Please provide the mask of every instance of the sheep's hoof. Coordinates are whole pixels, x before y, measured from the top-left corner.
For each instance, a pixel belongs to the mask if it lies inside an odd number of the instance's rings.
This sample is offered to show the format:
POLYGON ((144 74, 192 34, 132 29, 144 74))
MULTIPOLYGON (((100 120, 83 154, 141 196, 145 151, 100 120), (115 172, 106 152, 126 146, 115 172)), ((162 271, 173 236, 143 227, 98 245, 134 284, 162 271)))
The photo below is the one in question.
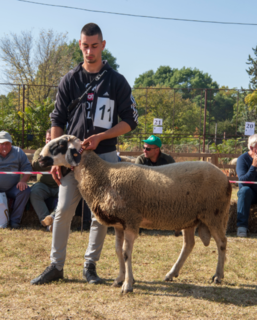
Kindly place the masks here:
MULTIPOLYGON (((112 283, 112 287, 121 287, 123 284, 124 280, 122 281, 115 280, 113 284, 112 283)), ((135 284, 135 282, 136 282, 134 278, 133 279, 133 284, 135 284)))
POLYGON ((169 274, 166 274, 165 279, 165 281, 173 281, 173 277, 178 277, 178 274, 171 273, 167 273, 169 274))
POLYGON ((129 289, 127 289, 123 290, 122 288, 121 292, 122 294, 126 294, 132 292, 133 292, 133 288, 129 289))
POLYGON ((216 284, 221 284, 221 279, 220 281, 216 275, 215 274, 212 278, 212 282, 214 282, 216 284))
POLYGON ((164 280, 167 282, 169 281, 173 281, 173 277, 169 276, 166 275, 164 280))
POLYGON ((122 287, 121 293, 126 294, 130 292, 133 292, 133 287, 131 286, 130 288, 129 284, 125 284, 125 282, 122 287))
POLYGON ((118 282, 118 281, 115 280, 112 285, 112 287, 121 287, 123 283, 123 281, 118 282))

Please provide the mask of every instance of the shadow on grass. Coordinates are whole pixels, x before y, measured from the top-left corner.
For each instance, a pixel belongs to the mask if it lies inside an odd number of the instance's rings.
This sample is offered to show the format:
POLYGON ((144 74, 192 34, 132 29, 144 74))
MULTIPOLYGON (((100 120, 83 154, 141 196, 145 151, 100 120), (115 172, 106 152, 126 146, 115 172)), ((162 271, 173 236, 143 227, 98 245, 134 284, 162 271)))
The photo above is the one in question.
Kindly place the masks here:
MULTIPOLYGON (((69 279, 65 278, 61 280, 62 282, 67 283, 79 283, 88 284, 87 281, 80 279, 69 279)), ((110 287, 114 281, 114 279, 108 279, 100 278, 103 280, 103 284, 102 282, 101 286, 108 286, 110 287)), ((101 285, 96 285, 99 286, 101 285)))
MULTIPOLYGON (((134 285, 134 294, 153 296, 178 297, 185 297, 183 298, 192 297, 201 300, 207 300, 211 302, 216 302, 226 304, 231 304, 244 307, 257 305, 257 285, 240 285, 236 288, 229 284, 218 285, 212 284, 205 286, 175 282, 155 281, 138 281, 137 279, 134 285)), ((112 286, 114 279, 103 279, 104 283, 97 286, 100 290, 102 286, 108 287, 112 286)), ((87 284, 86 282, 80 279, 63 279, 62 282, 67 283, 82 283, 87 284)), ((117 295, 120 291, 120 288, 117 288, 117 295)))
POLYGON ((257 305, 257 285, 240 285, 236 288, 230 287, 229 284, 225 285, 216 285, 214 284, 206 286, 173 282, 157 281, 136 281, 134 286, 134 291, 141 290, 140 294, 150 295, 155 296, 162 296, 185 297, 191 297, 202 300, 202 299, 207 300, 211 302, 217 302, 227 304, 232 304, 238 306, 248 306, 257 305))

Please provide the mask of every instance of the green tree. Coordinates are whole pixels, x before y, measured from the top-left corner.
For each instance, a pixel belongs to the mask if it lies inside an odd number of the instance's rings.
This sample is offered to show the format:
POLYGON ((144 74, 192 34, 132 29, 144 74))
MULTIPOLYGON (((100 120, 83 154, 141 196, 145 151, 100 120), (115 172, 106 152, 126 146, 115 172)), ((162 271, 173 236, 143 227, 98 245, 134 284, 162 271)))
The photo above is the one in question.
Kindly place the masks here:
MULTIPOLYGON (((74 39, 73 41, 69 43, 68 47, 70 51, 72 54, 72 60, 73 66, 75 66, 81 62, 83 61, 83 55, 81 50, 80 50, 78 41, 74 39)), ((118 71, 119 66, 116 61, 117 60, 111 53, 108 49, 104 49, 102 53, 102 58, 103 60, 107 60, 109 64, 114 70, 118 71)))
POLYGON ((211 103, 211 108, 210 112, 213 117, 214 117, 215 121, 216 122, 220 121, 231 120, 233 117, 234 111, 233 107, 236 103, 237 99, 237 91, 235 90, 226 90, 229 88, 222 86, 218 91, 214 92, 213 97, 213 101, 209 103, 211 103))
POLYGON ((71 68, 71 53, 65 41, 67 36, 66 34, 56 33, 52 30, 42 30, 37 39, 34 39, 31 32, 22 32, 18 35, 13 33, 0 39, 0 58, 6 63, 3 69, 3 75, 6 81, 12 84, 19 84, 30 85, 30 93, 28 97, 29 102, 38 101, 43 101, 48 97, 54 98, 55 92, 51 86, 57 86, 60 80, 71 68))
POLYGON ((250 82, 249 87, 252 89, 257 89, 257 45, 256 48, 252 48, 254 55, 254 57, 253 58, 250 54, 246 63, 247 65, 248 63, 249 67, 246 71, 250 77, 250 82))
POLYGON ((195 88, 218 89, 219 87, 217 83, 213 81, 210 75, 201 71, 197 69, 187 68, 183 67, 182 69, 172 69, 168 66, 160 66, 155 73, 151 70, 148 71, 142 74, 135 80, 134 87, 135 88, 154 86, 161 85, 159 86, 164 86, 172 88, 177 88, 186 89, 190 90, 195 88))
POLYGON ((175 100, 174 97, 174 93, 166 88, 158 86, 156 87, 151 87, 147 89, 147 95, 145 89, 134 89, 133 94, 137 102, 137 106, 139 115, 139 124, 136 130, 149 133, 153 132, 153 118, 163 118, 163 131, 172 134, 186 134, 184 133, 193 134, 199 129, 199 124, 200 108, 196 103, 189 99, 183 99, 181 92, 175 92, 175 100))

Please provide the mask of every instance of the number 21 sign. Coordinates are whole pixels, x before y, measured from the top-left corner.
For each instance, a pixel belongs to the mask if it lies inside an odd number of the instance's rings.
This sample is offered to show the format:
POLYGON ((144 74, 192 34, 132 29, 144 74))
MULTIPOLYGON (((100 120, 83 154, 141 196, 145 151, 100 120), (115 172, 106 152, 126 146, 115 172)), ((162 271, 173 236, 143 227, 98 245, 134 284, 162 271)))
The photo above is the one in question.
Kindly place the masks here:
POLYGON ((159 126, 157 125, 162 126, 163 119, 158 118, 154 118, 153 123, 153 125, 157 126, 159 126))

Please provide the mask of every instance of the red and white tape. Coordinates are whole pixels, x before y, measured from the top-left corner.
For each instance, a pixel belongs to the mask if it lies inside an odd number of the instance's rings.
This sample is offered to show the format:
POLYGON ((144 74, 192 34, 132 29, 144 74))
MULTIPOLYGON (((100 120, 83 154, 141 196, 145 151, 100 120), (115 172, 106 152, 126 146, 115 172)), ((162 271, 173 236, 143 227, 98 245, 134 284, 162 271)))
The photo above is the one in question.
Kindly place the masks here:
POLYGON ((0 172, 0 174, 52 174, 49 172, 0 172))
POLYGON ((230 183, 237 183, 252 184, 257 184, 257 182, 253 181, 233 181, 229 180, 230 183))

